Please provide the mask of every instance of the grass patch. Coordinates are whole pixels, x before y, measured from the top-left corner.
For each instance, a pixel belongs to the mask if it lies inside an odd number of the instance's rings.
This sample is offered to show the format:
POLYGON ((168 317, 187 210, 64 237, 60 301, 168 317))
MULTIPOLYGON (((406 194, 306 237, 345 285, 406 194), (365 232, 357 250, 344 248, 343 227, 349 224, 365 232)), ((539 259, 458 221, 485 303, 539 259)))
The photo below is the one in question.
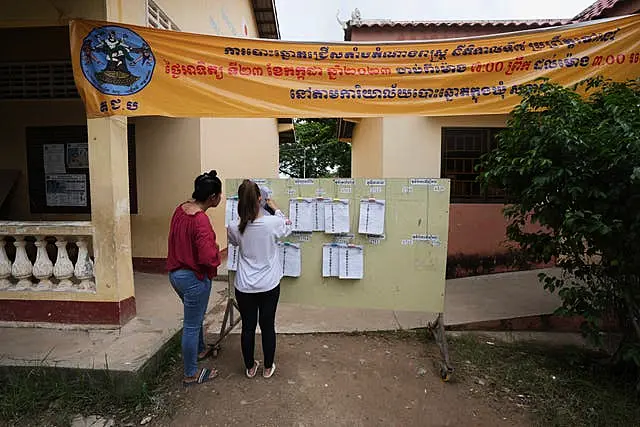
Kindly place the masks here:
POLYGON ((179 360, 179 350, 180 344, 179 340, 168 348, 160 365, 160 374, 147 381, 118 377, 108 370, 100 371, 82 371, 47 367, 43 362, 34 367, 8 368, 0 373, 0 425, 42 425, 69 426, 74 415, 100 415, 114 419, 119 422, 126 422, 142 413, 158 416, 166 415, 171 409, 170 399, 167 399, 166 378, 172 368, 179 360))
POLYGON ((599 355, 582 349, 550 347, 528 344, 507 344, 472 335, 466 335, 450 339, 450 351, 457 369, 456 375, 463 381, 474 381, 473 387, 493 396, 498 400, 531 412, 537 426, 640 426, 640 400, 635 391, 635 376, 616 372, 599 362, 599 355))

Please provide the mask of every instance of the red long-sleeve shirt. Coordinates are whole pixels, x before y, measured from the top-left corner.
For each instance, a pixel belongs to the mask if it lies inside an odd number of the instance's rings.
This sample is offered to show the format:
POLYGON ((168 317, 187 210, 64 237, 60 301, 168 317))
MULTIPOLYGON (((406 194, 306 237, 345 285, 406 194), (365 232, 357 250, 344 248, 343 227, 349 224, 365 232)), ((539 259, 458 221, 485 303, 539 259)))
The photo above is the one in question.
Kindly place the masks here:
POLYGON ((206 276, 211 279, 217 275, 217 267, 221 264, 219 251, 216 241, 216 236, 208 216, 201 210, 191 213, 186 212, 181 204, 175 211, 171 221, 168 243, 167 269, 170 272, 182 269, 187 269, 195 272, 200 281, 206 276))

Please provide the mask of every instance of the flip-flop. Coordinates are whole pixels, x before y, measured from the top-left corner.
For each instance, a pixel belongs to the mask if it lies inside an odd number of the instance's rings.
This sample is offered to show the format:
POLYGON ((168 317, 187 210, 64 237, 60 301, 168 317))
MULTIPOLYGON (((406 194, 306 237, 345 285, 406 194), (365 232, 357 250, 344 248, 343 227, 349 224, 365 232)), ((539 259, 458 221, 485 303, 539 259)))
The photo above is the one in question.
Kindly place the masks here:
POLYGON ((183 381, 183 387, 187 387, 200 384, 211 381, 218 376, 219 372, 215 369, 202 368, 196 380, 192 381, 183 381))
POLYGON ((267 379, 272 377, 276 369, 276 364, 274 363, 272 363, 272 366, 268 375, 266 373, 266 367, 263 371, 263 377, 267 379))
POLYGON ((260 363, 258 361, 254 361, 254 367, 251 369, 254 369, 254 372, 252 376, 250 373, 250 369, 246 369, 245 373, 247 377, 247 378, 251 379, 255 377, 257 374, 260 363))

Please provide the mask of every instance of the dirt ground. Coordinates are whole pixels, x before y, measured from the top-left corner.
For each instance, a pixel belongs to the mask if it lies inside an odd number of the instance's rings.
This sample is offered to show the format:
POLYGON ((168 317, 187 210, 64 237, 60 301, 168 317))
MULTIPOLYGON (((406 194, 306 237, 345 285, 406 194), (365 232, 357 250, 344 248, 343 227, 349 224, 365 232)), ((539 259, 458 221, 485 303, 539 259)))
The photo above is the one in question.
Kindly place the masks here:
MULTIPOLYGON (((443 383, 439 378, 433 362, 439 358, 435 343, 426 344, 415 337, 397 336, 324 334, 320 335, 279 335, 276 357, 277 370, 273 378, 266 380, 260 375, 251 380, 244 377, 240 351, 239 336, 235 334, 227 338, 217 359, 211 359, 204 363, 218 368, 222 374, 215 381, 184 390, 180 383, 180 366, 176 367, 174 378, 176 386, 171 394, 177 410, 171 419, 155 420, 150 425, 175 426, 453 426, 520 426, 529 424, 523 414, 496 408, 473 394, 473 383, 467 379, 454 377, 450 383, 443 383)), ((257 358, 261 360, 261 348, 257 342, 257 358)))

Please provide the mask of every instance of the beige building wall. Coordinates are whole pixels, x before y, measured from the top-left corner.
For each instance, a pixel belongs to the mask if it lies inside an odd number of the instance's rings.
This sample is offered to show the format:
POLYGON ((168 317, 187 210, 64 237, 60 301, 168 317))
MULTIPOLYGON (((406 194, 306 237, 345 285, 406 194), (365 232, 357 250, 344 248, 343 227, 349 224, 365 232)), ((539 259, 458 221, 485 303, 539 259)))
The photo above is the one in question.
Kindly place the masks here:
MULTIPOLYGON (((201 171, 216 169, 224 184, 224 178, 278 178, 278 131, 276 121, 271 119, 202 119, 201 128, 202 132, 201 155, 201 171)), ((227 248, 227 239, 224 221, 225 217, 224 199, 219 207, 209 211, 217 237, 217 241, 221 248, 227 248)))
POLYGON ((382 176, 383 172, 383 118, 362 118, 356 125, 353 132, 352 141, 352 165, 351 169, 352 177, 360 178, 375 177, 382 176))
POLYGON ((245 37, 243 24, 246 24, 248 37, 259 37, 250 0, 189 0, 188 4, 183 0, 154 0, 178 26, 181 31, 205 34, 245 37))
POLYGON ((147 20, 147 0, 102 0, 106 8, 107 20, 111 22, 117 22, 143 26, 146 26, 147 20))
MULTIPOLYGON (((200 168, 195 170, 187 189, 191 191, 192 182, 197 173, 216 169, 221 178, 264 177, 278 177, 278 127, 276 119, 200 119, 200 168)), ((184 1, 176 0, 156 0, 158 5, 170 16, 182 31, 216 35, 243 37, 258 37, 258 32, 253 13, 253 9, 250 0, 192 0, 189 4, 189 8, 184 8, 184 1)), ((216 231, 218 243, 223 250, 227 246, 226 231, 224 225, 224 200, 219 207, 208 211, 216 231)))
POLYGON ((440 128, 434 118, 417 116, 399 116, 397 117, 387 117, 383 118, 382 168, 383 176, 387 178, 408 177, 440 177, 440 128))
MULTIPOLYGON (((278 169, 278 138, 277 121, 273 119, 199 119, 141 118, 134 121, 136 125, 138 202, 138 215, 132 215, 132 232, 133 256, 137 258, 164 258, 167 254, 167 238, 170 220, 176 205, 190 197, 195 177, 205 171, 216 169, 222 178, 252 176, 276 177, 278 169)), ((245 25, 249 37, 257 37, 258 33, 250 0, 189 0, 189 7, 185 7, 185 2, 177 0, 156 0, 157 5, 171 18, 181 31, 215 35, 244 36, 245 25)), ((121 22, 146 24, 146 3, 142 0, 125 1, 108 0, 109 12, 115 18, 122 16, 121 22)), ((226 231, 224 227, 224 202, 217 208, 209 211, 221 249, 226 248, 226 231)))
POLYGON ((138 206, 138 214, 131 215, 132 243, 132 257, 147 258, 164 258, 167 254, 167 240, 170 221, 174 210, 178 204, 190 198, 196 173, 200 170, 200 119, 169 118, 161 117, 144 117, 129 120, 135 124, 136 134, 137 186, 138 206))
POLYGON ((352 141, 352 176, 357 177, 380 177, 391 178, 414 177, 440 177, 441 169, 441 136, 443 127, 505 127, 508 115, 482 115, 480 116, 449 116, 439 117, 405 116, 361 119, 355 126, 352 141))

